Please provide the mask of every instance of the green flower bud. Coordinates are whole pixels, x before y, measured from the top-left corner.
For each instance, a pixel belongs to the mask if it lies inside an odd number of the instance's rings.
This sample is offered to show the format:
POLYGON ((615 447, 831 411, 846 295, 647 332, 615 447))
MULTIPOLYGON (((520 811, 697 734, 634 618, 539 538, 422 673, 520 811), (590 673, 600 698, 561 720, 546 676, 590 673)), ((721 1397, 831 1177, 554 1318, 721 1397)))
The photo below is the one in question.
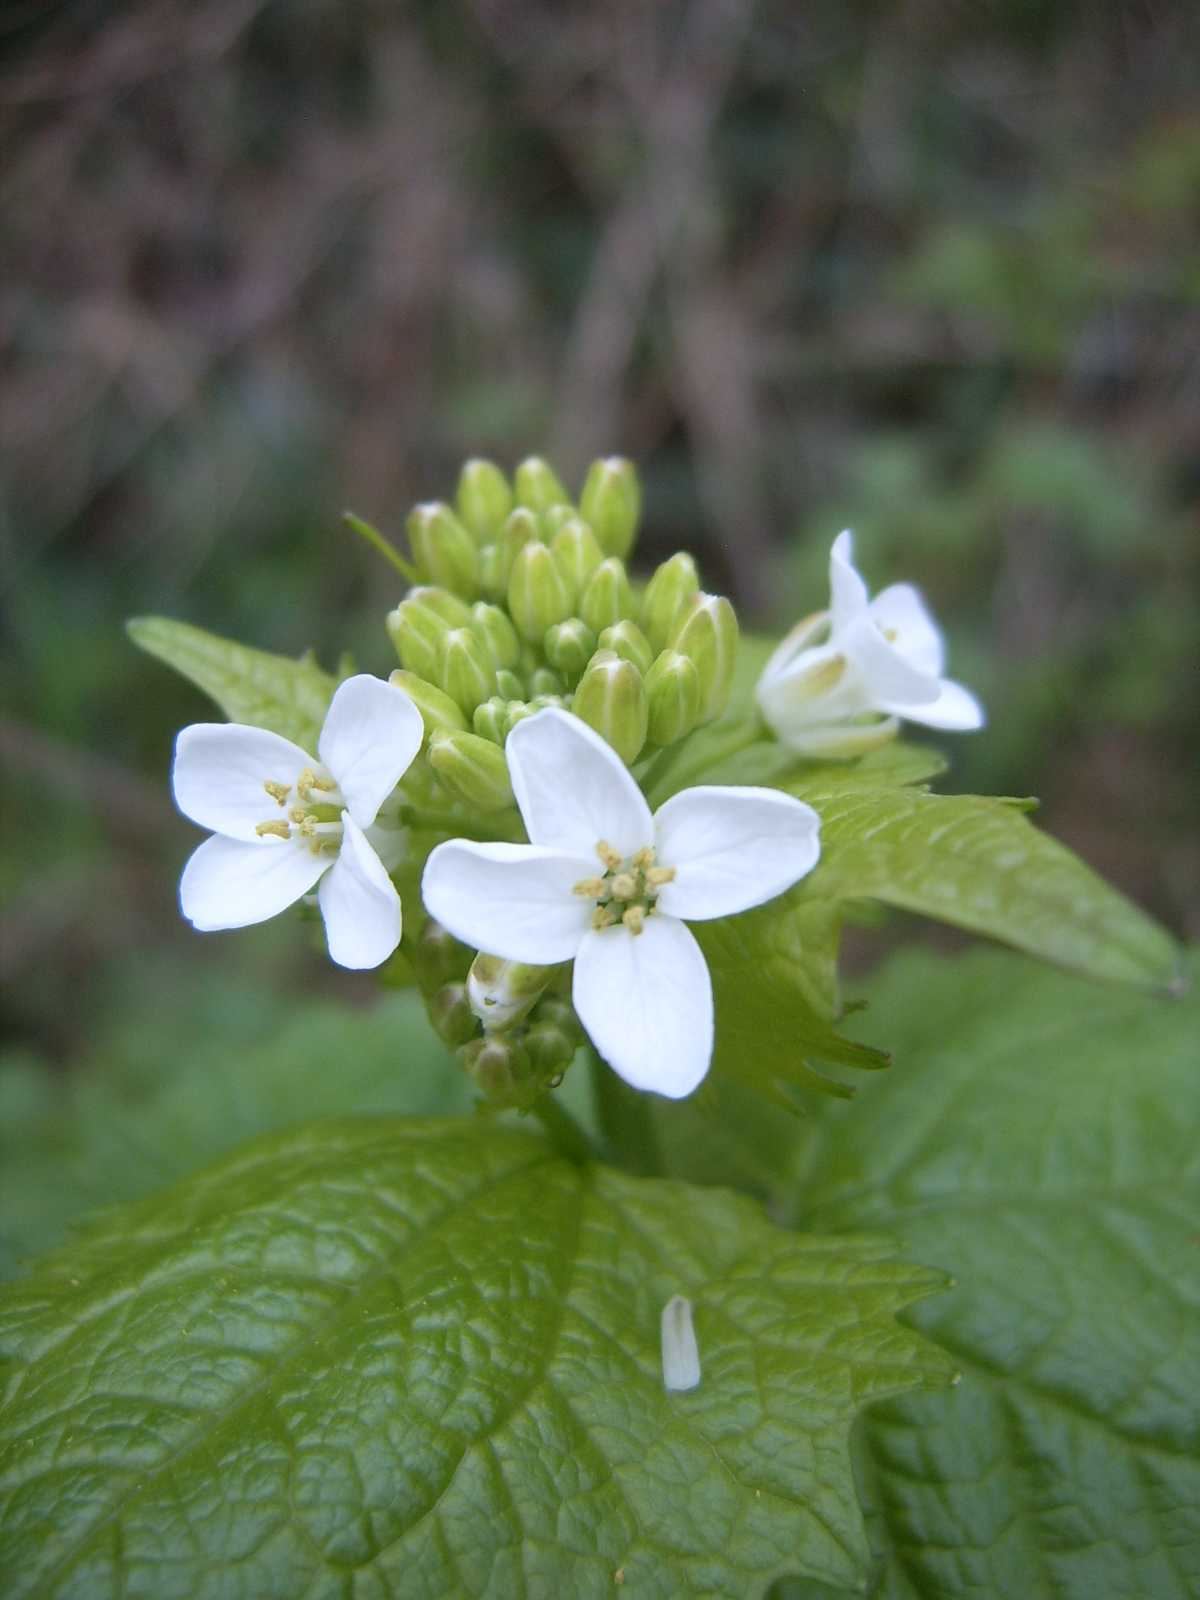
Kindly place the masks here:
POLYGON ((486 459, 474 458, 464 463, 458 481, 456 502, 460 518, 479 544, 485 544, 495 538, 514 504, 513 491, 504 474, 496 465, 486 459))
POLYGON ((448 625, 436 612, 410 596, 386 616, 386 628, 404 668, 427 681, 437 677, 441 646, 448 625))
POLYGON ((657 657, 646 676, 645 683, 648 700, 648 735, 651 742, 661 746, 669 745, 686 736, 697 725, 701 703, 701 684, 699 671, 691 658, 677 651, 666 650, 657 657))
POLYGON ((580 618, 571 618, 548 629, 544 641, 544 649, 548 662, 561 676, 567 686, 573 687, 582 675, 596 647, 596 636, 580 618))
POLYGON ((505 669, 497 669, 497 695, 506 700, 522 700, 525 695, 525 682, 515 672, 505 669))
POLYGON ((434 996, 428 1007, 431 1022, 435 1030, 447 1045, 453 1048, 463 1045, 476 1036, 478 1029, 477 1020, 469 1002, 467 988, 463 983, 451 983, 442 987, 434 996))
POLYGON ((508 609, 521 635, 531 644, 540 644, 548 627, 571 616, 572 600, 567 583, 548 546, 539 541, 525 544, 517 554, 513 564, 508 587, 508 609))
POLYGON ((623 620, 633 620, 635 609, 630 584, 623 564, 619 559, 609 557, 597 567, 585 585, 578 607, 578 613, 597 635, 605 629, 623 620))
POLYGON ((467 996, 473 1013, 488 1031, 508 1029, 523 1020, 541 996, 555 972, 555 968, 519 963, 481 952, 474 959, 467 980, 467 996))
POLYGON ((609 457, 593 462, 588 472, 579 500, 581 515, 591 527, 605 554, 624 559, 628 556, 635 542, 641 507, 641 492, 636 470, 630 461, 619 457, 609 457))
POLYGON ((572 514, 553 538, 551 546, 554 556, 570 585, 572 594, 576 596, 581 594, 588 579, 604 558, 604 553, 588 525, 572 514))
POLYGON ((473 538, 447 505, 438 502, 417 505, 407 519, 407 530, 416 563, 422 574, 436 584, 472 599, 478 591, 479 581, 477 549, 473 538))
POLYGON ((498 745, 503 745, 508 729, 506 700, 498 694, 478 705, 474 711, 472 726, 475 734, 498 745))
POLYGON ((701 690, 700 723, 706 723, 719 716, 727 706, 732 688, 738 636, 737 616, 727 598, 701 593, 677 622, 670 642, 673 649, 690 657, 698 668, 701 690))
POLYGON ((478 705, 495 691, 495 669, 487 646, 479 634, 469 627, 449 629, 443 636, 439 658, 438 680, 442 688, 460 707, 469 717, 478 705))
POLYGON ((661 651, 666 645, 681 614, 694 600, 699 591, 699 581, 694 559, 685 552, 679 552, 655 570, 642 597, 642 626, 654 650, 661 651))
POLYGON ((531 1062, 523 1044, 516 1038, 498 1035, 473 1040, 460 1049, 459 1056, 463 1069, 486 1100, 496 1107, 526 1108, 538 1099, 543 1088, 534 1076, 531 1062))
POLYGON ((535 1023, 544 1022, 553 1026, 573 1042, 573 1049, 583 1042, 584 1034, 573 1007, 568 1000, 554 994, 548 994, 539 1001, 532 1014, 532 1019, 535 1023))
POLYGON ((520 659, 520 641, 507 613, 498 606, 478 601, 471 609, 471 625, 484 641, 496 669, 513 669, 520 659))
POLYGON ((507 709, 507 723, 506 734, 510 732, 514 726, 528 716, 533 715, 536 708, 527 703, 524 699, 518 698, 508 702, 507 709))
POLYGON ((634 621, 623 620, 601 631, 598 641, 599 648, 610 650, 622 659, 631 661, 643 673, 648 671, 655 657, 655 653, 645 635, 634 621))
POLYGON ((542 458, 534 456, 526 459, 516 468, 515 479, 516 494, 519 504, 535 512, 544 512, 554 505, 570 504, 569 496, 561 482, 549 464, 542 458))
POLYGON ((458 704, 443 691, 409 670, 397 669, 390 674, 389 682, 406 693, 420 711, 424 723, 426 745, 430 735, 437 731, 466 731, 467 722, 458 704))
POLYGON ((610 660, 594 656, 575 693, 571 710, 602 736, 628 765, 635 759, 645 743, 648 726, 647 698, 641 673, 629 662, 617 658, 610 660))
POLYGON ((504 753, 494 742, 471 733, 439 733, 430 738, 429 761, 439 778, 455 796, 474 808, 485 813, 504 809, 515 804, 504 753))
POLYGON ((413 952, 412 961, 423 986, 427 990, 449 982, 465 980, 472 961, 473 952, 458 940, 442 925, 429 917, 425 922, 413 952))
POLYGON ((506 589, 506 579, 503 569, 503 553, 499 542, 491 542, 479 549, 479 581, 482 592, 493 601, 503 599, 506 589))
POLYGON ((531 674, 529 688, 532 701, 542 701, 549 697, 560 697, 567 687, 561 677, 549 667, 539 667, 531 674))
POLYGON ((545 543, 551 543, 560 530, 578 515, 573 506, 567 503, 561 503, 550 506, 538 515, 539 536, 545 543))
POLYGON ((577 1042, 566 1033, 548 1022, 535 1022, 525 1032, 523 1042, 528 1053, 534 1074, 549 1087, 564 1074, 571 1064, 577 1049, 577 1042))
POLYGON ((431 585, 422 585, 411 588, 403 603, 419 604, 436 615, 450 627, 467 626, 471 617, 470 607, 464 600, 444 588, 431 585))
POLYGON ((540 530, 537 516, 526 507, 518 506, 507 517, 498 536, 497 544, 500 552, 500 574, 502 581, 502 595, 506 593, 509 579, 516 556, 525 545, 532 542, 540 542, 540 530))
POLYGON ((528 702, 528 707, 530 714, 548 708, 565 709, 567 704, 565 695, 557 693, 540 693, 528 702))

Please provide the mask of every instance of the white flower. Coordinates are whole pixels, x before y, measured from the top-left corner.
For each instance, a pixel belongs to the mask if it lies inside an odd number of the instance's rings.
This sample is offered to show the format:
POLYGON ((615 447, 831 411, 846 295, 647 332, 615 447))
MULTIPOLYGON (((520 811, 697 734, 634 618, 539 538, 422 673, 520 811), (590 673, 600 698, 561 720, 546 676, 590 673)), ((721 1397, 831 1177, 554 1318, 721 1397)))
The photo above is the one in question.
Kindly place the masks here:
POLYGON ((379 811, 422 745, 422 716, 405 693, 368 674, 344 680, 334 694, 318 742, 318 760, 276 732, 238 723, 191 725, 178 735, 172 780, 176 803, 186 816, 215 833, 192 854, 181 877, 180 900, 184 916, 200 931, 236 928, 263 921, 286 909, 320 882, 318 897, 332 959, 346 968, 377 967, 395 950, 401 934, 401 904, 380 853, 394 866, 405 842, 402 830, 379 811))
POLYGON ((852 754, 893 736, 900 718, 939 729, 965 731, 982 727, 985 713, 977 700, 961 685, 943 677, 944 643, 916 588, 902 583, 885 588, 873 601, 852 562, 852 535, 847 529, 834 542, 830 560, 831 608, 803 620, 783 641, 763 670, 756 692, 762 714, 782 742, 806 754, 852 754))
POLYGON ((427 910, 458 938, 482 950, 522 963, 550 965, 574 959, 573 1000, 580 1021, 602 1057, 631 1085, 677 1099, 690 1093, 708 1070, 713 1044, 713 997, 705 956, 684 920, 707 920, 741 912, 775 897, 810 871, 817 861, 819 820, 812 808, 774 789, 695 787, 673 796, 652 816, 639 786, 611 747, 578 718, 551 708, 517 724, 506 745, 513 788, 530 844, 446 842, 431 852, 421 886, 427 910))

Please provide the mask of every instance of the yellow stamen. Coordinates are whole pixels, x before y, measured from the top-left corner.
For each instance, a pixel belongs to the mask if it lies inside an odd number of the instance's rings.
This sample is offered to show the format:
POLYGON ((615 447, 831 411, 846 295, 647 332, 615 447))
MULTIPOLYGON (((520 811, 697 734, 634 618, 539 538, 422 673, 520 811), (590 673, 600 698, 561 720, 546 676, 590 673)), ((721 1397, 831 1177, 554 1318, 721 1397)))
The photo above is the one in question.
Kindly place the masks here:
POLYGON ((269 780, 264 782, 263 788, 282 808, 286 803, 291 791, 289 786, 279 782, 269 780))
POLYGON ((643 847, 631 857, 631 864, 634 868, 644 870, 652 867, 655 860, 655 852, 653 847, 643 847))
POLYGON ((672 867, 653 866, 646 871, 646 879, 650 888, 656 889, 675 880, 677 868, 672 867))
POLYGON ((573 893, 582 897, 599 900, 605 892, 605 883, 601 877, 597 876, 581 880, 573 886, 573 893))
POLYGON ((614 899, 625 901, 634 899, 637 893, 638 887, 635 877, 631 873, 623 872, 616 875, 611 882, 611 892, 614 899))
POLYGON ((596 931, 601 931, 613 925, 617 919, 615 911, 611 907, 605 906, 596 906, 592 916, 592 928, 596 931))
POLYGON ((597 842, 596 853, 607 870, 614 871, 622 865, 622 856, 606 840, 597 842))
POLYGON ((306 838, 312 838, 316 837, 316 820, 310 814, 304 814, 298 824, 298 830, 301 835, 306 838))
POLYGON ((266 821, 256 825, 256 832, 259 837, 273 836, 285 840, 289 839, 290 831, 287 823, 280 821, 266 821))
POLYGON ((640 935, 644 929, 646 914, 644 907, 640 905, 632 905, 625 910, 621 919, 624 926, 634 935, 640 935))
POLYGON ((289 811, 289 817, 292 822, 296 824, 301 824, 309 814, 304 807, 296 806, 289 811))

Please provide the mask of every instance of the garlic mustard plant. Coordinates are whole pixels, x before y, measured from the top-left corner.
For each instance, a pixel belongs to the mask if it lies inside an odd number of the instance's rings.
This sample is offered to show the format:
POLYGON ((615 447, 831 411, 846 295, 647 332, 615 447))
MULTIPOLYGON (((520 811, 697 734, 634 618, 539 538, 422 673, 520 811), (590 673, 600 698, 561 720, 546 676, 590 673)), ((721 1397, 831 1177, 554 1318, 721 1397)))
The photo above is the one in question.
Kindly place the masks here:
POLYGON ((713 991, 705 959, 686 922, 728 917, 773 899, 809 873, 819 856, 819 818, 805 803, 770 788, 701 786, 678 792, 653 815, 639 786, 614 750, 578 717, 549 708, 515 726, 506 744, 510 775, 529 843, 447 841, 432 851, 421 890, 429 913, 464 942, 513 961, 546 965, 573 960, 572 1000, 580 1022, 600 1054, 630 1085, 677 1099, 691 1093, 707 1073, 713 1049, 713 991))
POLYGON ((316 887, 332 960, 347 968, 374 968, 388 958, 399 944, 402 928, 401 900, 389 876, 404 853, 404 830, 385 807, 419 749, 423 735, 421 716, 403 692, 367 674, 345 680, 335 692, 319 738, 317 759, 274 731, 237 723, 191 725, 178 734, 173 772, 174 798, 183 814, 214 833, 189 858, 179 887, 183 915, 201 932, 237 928, 272 918, 316 887))
POLYGON ((889 586, 873 599, 853 563, 853 535, 846 529, 835 539, 830 556, 830 606, 800 621, 769 659, 757 687, 758 704, 767 722, 782 742, 804 755, 854 756, 894 736, 901 719, 948 731, 968 731, 983 727, 984 710, 967 688, 943 676, 945 653, 942 636, 915 587, 902 583, 889 586))

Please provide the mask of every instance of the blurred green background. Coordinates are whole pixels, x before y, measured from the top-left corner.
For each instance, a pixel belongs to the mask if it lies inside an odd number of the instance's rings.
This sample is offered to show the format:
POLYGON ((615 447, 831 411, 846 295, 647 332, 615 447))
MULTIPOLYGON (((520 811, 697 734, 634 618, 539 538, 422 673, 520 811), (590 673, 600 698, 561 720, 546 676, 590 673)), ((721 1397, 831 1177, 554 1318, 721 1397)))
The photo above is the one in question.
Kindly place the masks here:
POLYGON ((952 667, 989 705, 990 729, 952 742, 952 786, 1043 796, 1043 821, 1179 933, 1200 934, 1196 793, 1200 428, 1200 26, 1190 1, 851 4, 844 0, 619 0, 603 5, 504 0, 144 0, 10 0, 0 19, 0 157, 3 197, 0 579, 4 605, 2 955, 7 1073, 0 1073, 0 1118, 61 1096, 64 1065, 127 1062, 134 1099, 159 1063, 301 1046, 303 1007, 369 1000, 371 982, 330 969, 295 922, 209 940, 178 922, 174 879, 198 834, 172 812, 165 785, 174 730, 209 713, 200 696, 126 644, 127 615, 162 611, 263 646, 389 670, 381 613, 398 598, 389 569, 338 529, 346 505, 395 532, 412 501, 449 493, 461 457, 547 451, 574 484, 591 456, 618 450, 640 461, 647 486, 646 562, 687 544, 750 620, 773 627, 824 603, 828 543, 848 524, 873 587, 902 576, 921 583, 950 634, 952 667))

